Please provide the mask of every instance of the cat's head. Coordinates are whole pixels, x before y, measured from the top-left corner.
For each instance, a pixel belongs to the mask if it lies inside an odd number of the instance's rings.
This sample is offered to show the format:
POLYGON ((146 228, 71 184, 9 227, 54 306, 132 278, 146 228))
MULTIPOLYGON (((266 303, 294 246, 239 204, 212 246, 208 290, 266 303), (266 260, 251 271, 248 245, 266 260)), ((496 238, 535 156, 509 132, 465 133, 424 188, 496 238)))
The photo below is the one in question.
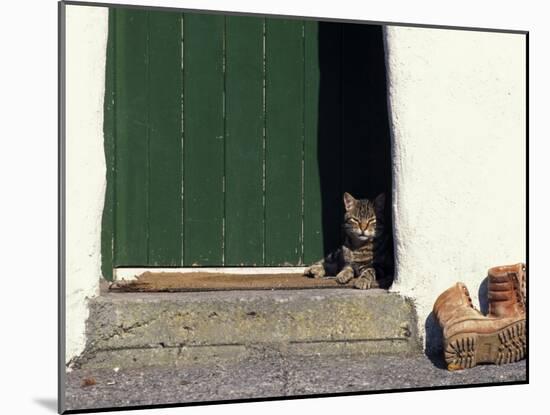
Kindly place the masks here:
POLYGON ((346 191, 343 198, 345 207, 344 228, 346 235, 355 240, 365 242, 374 238, 384 232, 384 216, 385 196, 384 192, 373 199, 356 199, 346 191))

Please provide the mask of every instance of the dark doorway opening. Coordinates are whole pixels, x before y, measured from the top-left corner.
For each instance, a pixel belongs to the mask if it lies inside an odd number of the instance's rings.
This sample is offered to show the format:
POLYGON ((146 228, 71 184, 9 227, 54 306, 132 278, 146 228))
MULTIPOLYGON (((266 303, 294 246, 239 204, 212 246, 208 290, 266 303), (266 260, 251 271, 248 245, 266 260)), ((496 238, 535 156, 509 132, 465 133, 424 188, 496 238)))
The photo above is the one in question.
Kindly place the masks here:
MULTIPOLYGON (((321 188, 323 240, 324 255, 330 253, 342 244, 341 226, 344 212, 342 197, 344 192, 349 192, 356 198, 373 198, 384 191, 386 195, 386 223, 390 225, 388 230, 393 234, 391 216, 392 197, 391 162, 391 149, 387 102, 386 74, 383 31, 381 26, 359 24, 319 22, 319 68, 320 72, 318 138, 318 163, 321 188)), ((393 242, 390 249, 393 258, 393 242)))

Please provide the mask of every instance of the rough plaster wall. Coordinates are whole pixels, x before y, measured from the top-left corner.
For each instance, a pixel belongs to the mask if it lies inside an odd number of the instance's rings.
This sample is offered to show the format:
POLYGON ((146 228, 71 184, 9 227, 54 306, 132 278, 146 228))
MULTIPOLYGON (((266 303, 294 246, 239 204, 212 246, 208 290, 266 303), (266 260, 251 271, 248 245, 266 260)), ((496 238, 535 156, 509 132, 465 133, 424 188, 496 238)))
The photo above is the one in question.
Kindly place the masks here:
POLYGON ((425 328, 428 353, 438 349, 440 333, 430 314, 435 298, 443 291, 457 281, 466 282, 475 303, 481 299, 482 310, 486 304, 483 281, 490 266, 526 261, 526 142, 525 35, 433 29, 395 27, 385 28, 389 103, 392 133, 393 191, 396 250, 396 281, 393 290, 412 297, 416 301, 422 333, 425 328))
MULTIPOLYGON (((458 280, 466 282, 476 302, 487 268, 494 265, 525 261, 526 178, 525 173, 525 45, 523 36, 488 33, 397 27, 386 27, 386 40, 389 102, 391 119, 394 187, 393 206, 396 243, 397 275, 393 290, 412 297, 418 308, 421 334, 427 325, 428 350, 437 345, 437 332, 429 315, 434 301, 438 294, 458 280)), ((66 361, 82 352, 85 342, 85 324, 88 314, 87 299, 98 294, 100 270, 100 229, 105 187, 105 166, 102 131, 105 57, 107 30, 107 9, 83 6, 67 6, 67 106, 66 158, 67 162, 66 203, 67 208, 66 321, 66 361)))
POLYGON ((105 188, 105 165, 103 145, 103 112, 104 80, 108 8, 68 5, 66 9, 66 362, 83 351, 85 340, 85 322, 88 315, 87 299, 98 294, 100 273, 100 240, 101 218, 105 188))

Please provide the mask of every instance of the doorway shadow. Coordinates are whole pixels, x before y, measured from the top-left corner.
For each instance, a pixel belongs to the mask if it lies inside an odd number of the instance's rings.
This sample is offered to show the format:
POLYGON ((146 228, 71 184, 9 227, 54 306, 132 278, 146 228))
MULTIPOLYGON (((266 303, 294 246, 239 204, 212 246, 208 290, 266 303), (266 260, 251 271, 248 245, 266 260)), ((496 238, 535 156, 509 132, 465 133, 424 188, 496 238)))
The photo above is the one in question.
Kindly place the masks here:
MULTIPOLYGON (((324 254, 332 252, 342 244, 341 226, 343 217, 343 192, 349 192, 356 198, 373 198, 384 191, 386 195, 386 228, 393 235, 391 216, 391 185, 391 146, 387 98, 385 57, 382 26, 347 23, 320 22, 318 28, 320 82, 319 86, 318 163, 321 187, 322 230, 324 254)), ((393 237, 389 253, 393 259, 393 237)), ((393 275, 393 264, 389 272, 393 275)))

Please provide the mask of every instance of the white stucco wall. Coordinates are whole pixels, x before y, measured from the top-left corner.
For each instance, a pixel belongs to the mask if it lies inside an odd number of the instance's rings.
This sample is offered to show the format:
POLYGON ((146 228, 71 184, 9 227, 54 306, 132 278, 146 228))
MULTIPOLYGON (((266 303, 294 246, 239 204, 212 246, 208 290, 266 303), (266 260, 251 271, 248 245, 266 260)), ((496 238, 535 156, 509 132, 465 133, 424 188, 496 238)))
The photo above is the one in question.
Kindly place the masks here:
POLYGON ((479 289, 489 267, 525 261, 526 243, 526 52, 524 35, 389 26, 385 29, 393 160, 393 209, 396 244, 396 280, 393 290, 412 297, 416 302, 419 314, 419 326, 423 330, 436 297, 457 281, 465 281, 476 303, 479 289))
MULTIPOLYGON (((440 292, 459 280, 467 283, 476 302, 480 285, 490 266, 525 261, 525 234, 526 230, 525 43, 521 35, 397 27, 387 27, 386 42, 394 185, 393 208, 396 242, 397 275, 393 290, 414 298, 419 314, 419 324, 422 334, 435 299, 440 292)), ((104 80, 107 33, 107 7, 67 6, 66 10, 66 239, 66 361, 78 355, 85 346, 85 322, 88 315, 86 299, 98 295, 100 271, 100 231, 105 185, 105 163, 103 145, 103 112, 104 80)))
POLYGON ((66 270, 66 362, 83 351, 85 340, 85 322, 88 315, 87 299, 98 294, 99 289, 100 267, 100 238, 101 220, 105 187, 105 163, 103 145, 103 114, 104 80, 107 35, 108 9, 100 7, 70 6, 66 7, 66 270))

